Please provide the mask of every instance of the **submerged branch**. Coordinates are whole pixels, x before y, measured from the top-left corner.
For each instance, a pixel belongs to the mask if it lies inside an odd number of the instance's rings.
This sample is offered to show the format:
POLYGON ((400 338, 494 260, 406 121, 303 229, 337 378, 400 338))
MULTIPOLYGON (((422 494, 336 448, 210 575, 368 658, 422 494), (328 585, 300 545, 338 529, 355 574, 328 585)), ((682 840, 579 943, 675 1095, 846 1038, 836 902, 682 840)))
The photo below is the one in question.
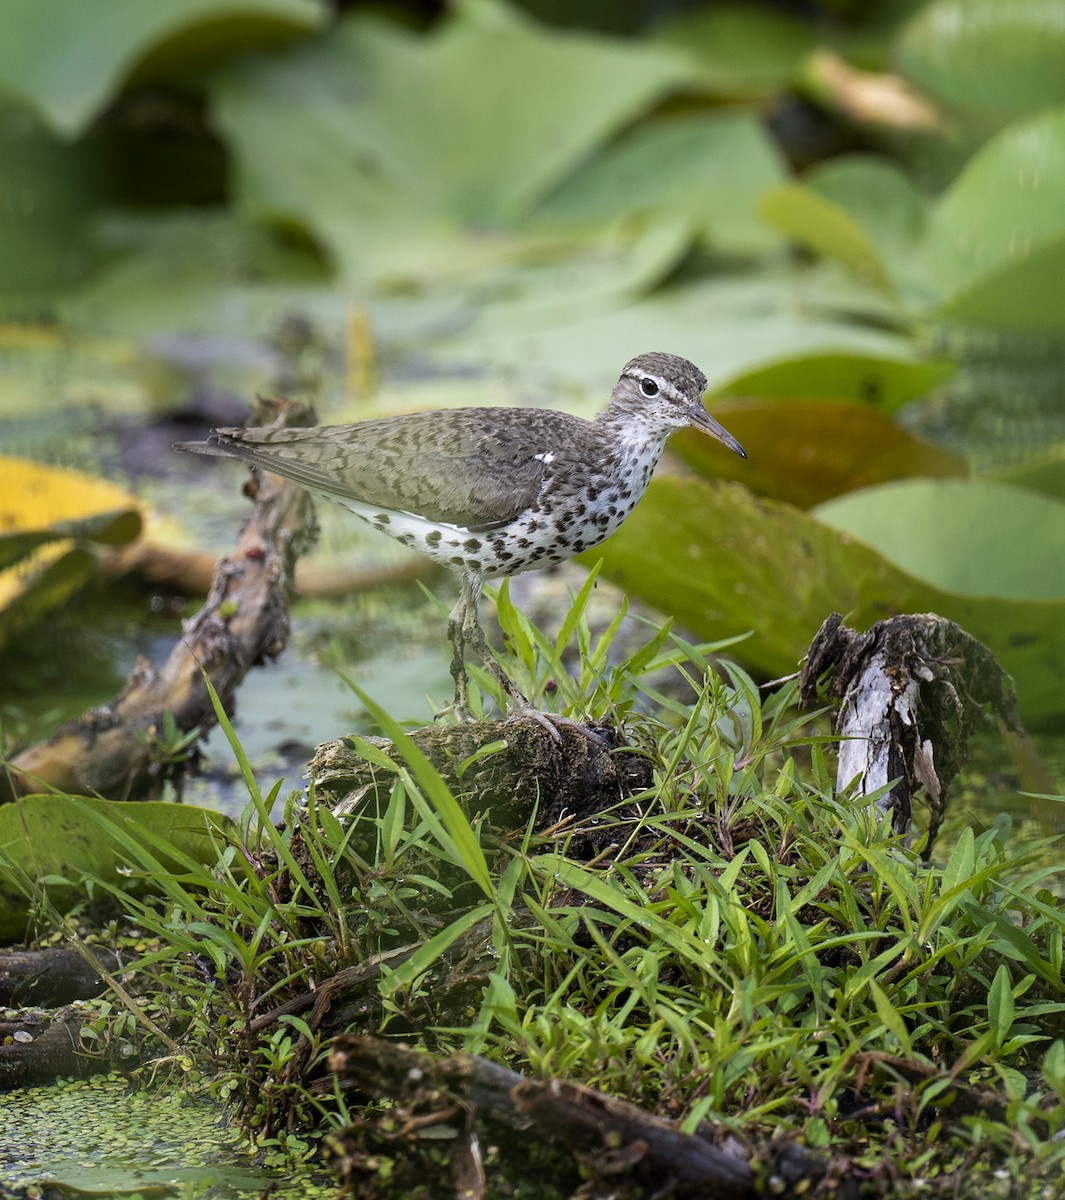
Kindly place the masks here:
MULTIPOLYGON (((276 476, 258 472, 245 487, 255 506, 239 535, 233 552, 218 561, 204 607, 184 627, 183 636, 164 665, 158 669, 142 658, 137 661, 124 689, 111 704, 100 706, 61 726, 50 738, 15 755, 0 776, 0 803, 33 792, 52 790, 130 800, 149 798, 165 776, 180 776, 185 762, 167 762, 157 743, 167 713, 179 733, 209 729, 216 721, 204 674, 209 678, 228 713, 234 711, 236 690, 249 669, 279 656, 287 641, 295 559, 312 540, 315 528, 312 504, 305 490, 276 476)), ((303 405, 276 401, 276 425, 312 425, 314 414, 303 405)), ((259 412, 251 421, 265 423, 259 412)))

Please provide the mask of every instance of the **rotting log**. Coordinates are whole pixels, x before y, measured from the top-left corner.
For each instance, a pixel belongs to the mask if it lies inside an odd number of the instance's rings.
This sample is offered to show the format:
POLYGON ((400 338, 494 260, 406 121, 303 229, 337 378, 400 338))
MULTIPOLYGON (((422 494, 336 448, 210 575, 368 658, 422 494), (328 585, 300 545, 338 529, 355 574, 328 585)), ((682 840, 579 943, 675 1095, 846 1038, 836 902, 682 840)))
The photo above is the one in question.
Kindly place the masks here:
MULTIPOLYGON (((346 1035, 335 1039, 328 1063, 340 1086, 365 1096, 395 1102, 378 1122, 362 1121, 332 1136, 329 1148, 331 1166, 347 1196, 362 1196, 375 1166, 372 1148, 393 1155, 402 1148, 404 1160, 416 1159, 419 1148, 447 1149, 453 1194, 479 1198, 490 1193, 480 1147, 494 1145, 509 1164, 496 1164, 514 1175, 535 1174, 541 1185, 550 1181, 566 1192, 582 1178, 609 1180, 612 1191, 663 1196, 713 1196, 721 1200, 745 1200, 759 1196, 755 1172, 744 1151, 733 1138, 720 1145, 708 1125, 691 1134, 625 1100, 564 1080, 537 1081, 471 1055, 434 1056, 373 1037, 346 1035)), ((824 1172, 824 1165, 792 1143, 767 1147, 762 1161, 772 1195, 802 1195, 824 1172)))
MULTIPOLYGON (((409 736, 456 794, 470 797, 470 807, 481 812, 490 809, 495 827, 526 823, 536 805, 538 827, 543 828, 567 818, 578 820, 594 815, 652 786, 653 766, 648 758, 628 748, 621 731, 609 724, 582 726, 567 721, 551 727, 519 712, 505 719, 457 725, 438 724, 411 731, 409 736)), ((350 813, 373 797, 387 796, 395 775, 363 759, 353 741, 346 739, 318 746, 308 772, 318 794, 327 796, 339 813, 350 813)), ((391 741, 367 737, 366 741, 399 766, 403 766, 403 755, 391 741)))
POLYGON ((0 1020, 0 1091, 52 1082, 59 1077, 83 1077, 111 1070, 114 1065, 107 1055, 87 1054, 81 1045, 80 1034, 86 1015, 68 1007, 47 1013, 25 1010, 12 1020, 0 1020))
POLYGON ((67 1004, 74 1000, 94 998, 105 991, 107 985, 97 963, 107 972, 121 971, 120 959, 111 951, 99 946, 93 948, 96 962, 91 962, 73 946, 57 946, 34 950, 0 950, 0 1007, 29 1006, 44 1008, 67 1004))
POLYGON ((1018 714, 1013 682, 998 664, 990 650, 953 622, 934 614, 899 615, 879 622, 862 634, 845 627, 839 613, 828 617, 813 640, 799 681, 803 703, 811 707, 826 698, 838 705, 834 726, 839 738, 837 788, 841 791, 855 786, 857 796, 888 789, 876 802, 881 812, 891 813, 894 830, 904 832, 910 825, 913 795, 922 789, 930 811, 928 845, 930 849, 945 814, 948 790, 966 758, 968 741, 990 710, 1013 737, 1027 738, 1018 714))
MULTIPOLYGON (((208 730, 217 720, 203 676, 207 674, 228 713, 234 710, 236 691, 248 670, 280 655, 287 641, 295 559, 314 538, 314 508, 305 490, 277 476, 257 472, 244 487, 255 508, 240 532, 234 551, 217 562, 207 599, 198 614, 184 624, 182 636, 164 665, 158 669, 140 657, 121 693, 112 703, 95 708, 58 728, 49 738, 14 755, 0 776, 0 802, 47 789, 130 800, 148 798, 157 791, 170 765, 161 762, 151 743, 163 728, 164 714, 171 713, 178 731, 208 730)), ((316 417, 307 406, 285 401, 263 402, 250 421, 273 425, 312 425, 316 417)), ((172 778, 185 768, 181 762, 169 769, 172 778)))

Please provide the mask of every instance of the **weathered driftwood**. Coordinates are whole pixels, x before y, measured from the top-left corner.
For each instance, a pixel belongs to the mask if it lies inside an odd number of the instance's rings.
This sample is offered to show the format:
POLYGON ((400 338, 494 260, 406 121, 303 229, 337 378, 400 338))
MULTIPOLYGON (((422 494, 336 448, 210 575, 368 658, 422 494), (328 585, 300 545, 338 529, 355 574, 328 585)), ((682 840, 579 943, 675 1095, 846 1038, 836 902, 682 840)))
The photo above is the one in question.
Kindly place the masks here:
MULTIPOLYGON (((378 1126, 356 1125, 332 1138, 331 1164, 348 1196, 364 1196, 375 1162, 367 1153, 367 1136, 410 1154, 427 1145, 449 1148, 453 1193, 475 1200, 489 1193, 478 1146, 492 1142, 502 1149, 509 1145, 519 1162, 542 1183, 554 1182, 543 1158, 533 1161, 533 1149, 549 1148, 563 1190, 579 1172, 611 1180, 614 1189, 628 1194, 713 1196, 721 1200, 756 1197, 755 1172, 738 1144, 717 1145, 709 1130, 689 1134, 625 1101, 564 1080, 536 1081, 469 1054, 435 1057, 377 1038, 346 1035, 334 1040, 329 1067, 342 1085, 370 1097, 396 1102, 378 1126), (431 1135, 434 1128, 451 1136, 443 1141, 431 1135)), ((797 1146, 767 1147, 771 1194, 794 1195, 808 1189, 824 1168, 797 1146)))
POLYGON ((817 704, 823 695, 838 703, 835 728, 840 737, 836 783, 839 791, 855 786, 859 795, 868 795, 892 785, 877 803, 882 812, 891 812, 894 829, 901 832, 909 827, 914 793, 922 788, 930 810, 929 847, 944 817, 948 788, 965 760, 967 742, 990 709, 1012 733, 1023 734, 1012 681, 997 663, 989 649, 951 621, 934 614, 900 615, 877 623, 863 634, 846 628, 839 613, 827 618, 812 643, 800 679, 801 696, 807 705, 817 704))
MULTIPOLYGON (((218 563, 217 556, 205 550, 187 550, 155 544, 150 539, 141 538, 130 544, 116 549, 101 561, 100 574, 106 581, 132 577, 149 586, 188 595, 204 595, 209 591, 218 563)), ((429 580, 443 570, 427 559, 413 555, 396 563, 377 567, 368 567, 360 562, 330 562, 302 559, 295 566, 296 591, 302 598, 324 598, 345 597, 429 580)))
MULTIPOLYGON (((184 625, 184 634, 161 669, 139 658, 121 694, 111 704, 100 706, 61 726, 50 738, 17 754, 0 775, 0 801, 51 788, 73 793, 102 795, 112 799, 144 799, 156 792, 166 768, 150 743, 163 727, 164 713, 171 712, 178 730, 209 729, 216 719, 201 672, 208 675, 227 711, 232 712, 238 686, 249 669, 279 655, 287 641, 294 560, 314 535, 313 507, 305 491, 278 477, 260 473, 244 489, 254 502, 254 511, 240 532, 234 552, 218 561, 204 608, 184 625)), ((314 414, 304 406, 281 401, 274 404, 276 425, 313 424, 314 414)), ((256 413, 252 421, 269 424, 268 415, 256 413)))
POLYGON ((50 1082, 64 1076, 84 1077, 112 1069, 112 1060, 106 1055, 91 1055, 85 1052, 80 1040, 80 1034, 86 1015, 68 1007, 48 1013, 25 1010, 12 1020, 0 1020, 0 1091, 50 1082))
MULTIPOLYGON (((101 994, 107 986, 98 968, 73 946, 57 946, 36 950, 20 950, 0 951, 0 1006, 9 1007, 17 1005, 47 1007, 67 1004, 74 1000, 91 998, 101 994)), ((107 972, 114 972, 122 968, 118 956, 102 947, 94 947, 94 956, 107 972)))

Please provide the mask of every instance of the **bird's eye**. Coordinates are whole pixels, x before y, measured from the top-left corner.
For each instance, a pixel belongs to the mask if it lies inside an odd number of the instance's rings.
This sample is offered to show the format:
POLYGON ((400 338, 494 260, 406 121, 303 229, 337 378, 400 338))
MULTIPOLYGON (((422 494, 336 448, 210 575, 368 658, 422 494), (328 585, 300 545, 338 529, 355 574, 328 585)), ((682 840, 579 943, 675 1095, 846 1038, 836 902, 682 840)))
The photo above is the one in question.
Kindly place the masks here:
POLYGON ((641 390, 645 396, 652 397, 658 394, 659 390, 659 386, 653 379, 645 377, 641 381, 641 390))

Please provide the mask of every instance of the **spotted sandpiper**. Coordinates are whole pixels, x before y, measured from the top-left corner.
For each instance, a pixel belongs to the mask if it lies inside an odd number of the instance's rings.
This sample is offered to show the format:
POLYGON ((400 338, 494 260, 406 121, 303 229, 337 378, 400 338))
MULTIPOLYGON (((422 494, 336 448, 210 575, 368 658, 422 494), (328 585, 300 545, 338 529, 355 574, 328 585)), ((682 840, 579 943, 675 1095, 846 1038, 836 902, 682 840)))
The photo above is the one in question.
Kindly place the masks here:
POLYGON ((689 426, 707 433, 744 458, 744 448, 702 406, 706 377, 690 361, 665 353, 645 353, 626 363, 605 410, 590 421, 556 410, 529 408, 462 408, 367 420, 351 425, 302 428, 222 428, 205 442, 179 444, 176 449, 236 458, 294 481, 311 492, 341 505, 381 531, 460 574, 462 593, 448 620, 456 691, 453 711, 469 716, 464 650, 472 647, 516 709, 529 707, 492 655, 478 620, 478 604, 483 581, 563 561, 601 543, 623 523, 643 495, 669 434, 689 426))

